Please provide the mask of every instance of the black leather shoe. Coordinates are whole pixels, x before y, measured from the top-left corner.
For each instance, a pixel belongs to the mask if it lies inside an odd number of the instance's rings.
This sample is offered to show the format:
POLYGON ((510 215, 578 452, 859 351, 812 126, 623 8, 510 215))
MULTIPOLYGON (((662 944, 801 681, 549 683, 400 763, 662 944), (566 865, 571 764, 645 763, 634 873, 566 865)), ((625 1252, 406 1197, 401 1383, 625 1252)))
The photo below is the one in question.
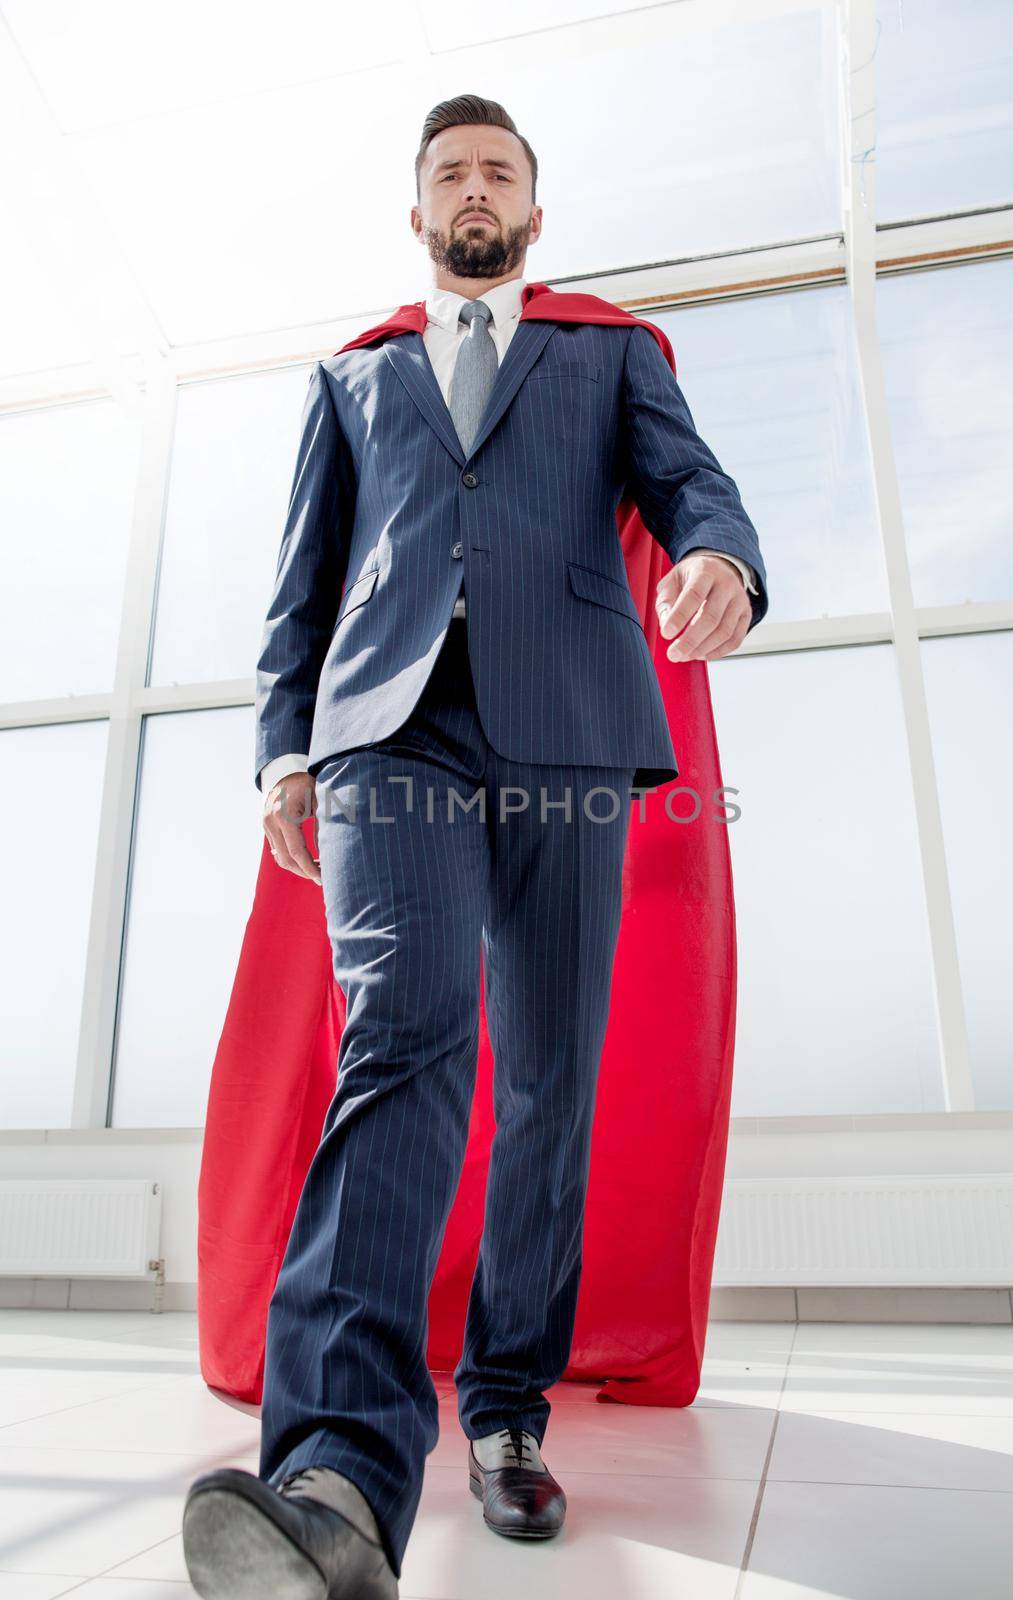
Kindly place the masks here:
POLYGON ((184 1553, 191 1583, 202 1600, 397 1600, 398 1582, 376 1533, 376 1525, 367 1501, 353 1482, 334 1472, 309 1467, 288 1475, 278 1490, 256 1475, 237 1468, 220 1468, 197 1477, 190 1486, 184 1508, 182 1530, 184 1553), (321 1494, 328 1503, 312 1498, 310 1491, 321 1494))
MULTIPOLYGON (((519 1464, 506 1464, 485 1468, 477 1459, 473 1442, 469 1449, 469 1482, 472 1493, 483 1501, 483 1512, 486 1525, 502 1535, 523 1538, 547 1538, 557 1534, 563 1524, 566 1507, 566 1497, 561 1487, 544 1465, 537 1469, 519 1464)), ((525 1458, 524 1436, 520 1429, 504 1430, 504 1448, 497 1459, 507 1462, 521 1463, 525 1458)))

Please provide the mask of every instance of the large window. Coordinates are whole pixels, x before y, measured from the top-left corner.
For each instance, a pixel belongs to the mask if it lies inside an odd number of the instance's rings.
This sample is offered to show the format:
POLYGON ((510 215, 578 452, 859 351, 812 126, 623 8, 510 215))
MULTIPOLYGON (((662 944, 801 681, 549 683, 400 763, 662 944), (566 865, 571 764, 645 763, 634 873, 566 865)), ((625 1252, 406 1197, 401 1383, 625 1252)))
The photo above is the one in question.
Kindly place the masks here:
POLYGON ((736 900, 740 984, 733 1114, 766 1115, 932 1111, 945 1109, 933 1001, 929 942, 895 662, 891 645, 776 653, 722 661, 710 670, 724 781, 734 786, 741 816, 729 826, 736 900))
POLYGON ((664 328, 697 426, 738 484, 764 547, 772 605, 762 627, 709 673, 724 774, 743 810, 730 832, 739 939, 735 1114, 758 1118, 1013 1109, 1009 917, 1013 876, 1008 810, 1013 616, 1013 134, 1013 9, 1002 0, 758 0, 752 5, 587 0, 374 5, 361 15, 319 6, 298 8, 267 35, 202 16, 199 35, 183 16, 158 39, 122 9, 123 59, 109 53, 88 12, 16 0, 9 12, 37 136, 11 170, 0 311, 0 767, 6 795, 30 796, 4 851, 0 1126, 199 1126, 262 851, 261 797, 252 782, 253 672, 291 485, 308 365, 429 287, 428 259, 409 229, 418 134, 429 107, 469 85, 504 102, 539 153, 544 232, 526 260, 526 278, 615 300, 664 328))
POLYGON ((1013 77, 1013 9, 1004 0, 879 0, 876 69, 878 130, 879 216, 885 221, 963 211, 1010 201, 1013 166, 1013 115, 1009 88, 1013 77))
POLYGON ((294 366, 281 372, 184 385, 178 396, 167 512, 160 567, 156 620, 149 683, 156 685, 248 677, 256 654, 277 563, 279 529, 283 525, 298 440, 299 419, 307 385, 307 368, 294 366))
POLYGON ((883 279, 878 284, 878 317, 915 602, 925 607, 1013 599, 1013 309, 1013 258, 883 279))
POLYGON ((0 900, 6 911, 0 922, 0 998, 4 1018, 0 1081, 0 1127, 62 1127, 69 1126, 79 1054, 89 928, 95 894, 103 772, 107 753, 107 723, 102 719, 7 729, 0 733, 0 787, 7 798, 8 838, 0 859, 0 900))
POLYGON ((185 1126, 203 1120, 209 1064, 217 1047, 264 842, 259 820, 249 803, 252 712, 245 707, 147 717, 145 724, 119 1008, 112 1116, 114 1126, 185 1126))
POLYGON ((767 622, 880 611, 888 606, 885 568, 876 519, 874 490, 857 374, 850 302, 844 286, 737 300, 662 313, 655 318, 673 341, 678 376, 699 430, 737 482, 743 501, 775 558, 776 580, 772 577, 767 622))
POLYGON ((124 594, 125 570, 138 465, 139 429, 111 400, 15 412, 0 420, 0 525, 3 529, 0 593, 0 695, 5 702, 107 692, 112 689, 124 594))
POLYGON ((925 639, 922 650, 954 912, 976 1104, 980 1110, 1009 1109, 1013 1097, 1013 1004, 1008 976, 1013 969, 1013 925, 1004 912, 1013 878, 1013 834, 1009 822, 1009 797, 1013 791, 1013 706, 1009 690, 1013 679, 1013 631, 1006 630, 925 639))

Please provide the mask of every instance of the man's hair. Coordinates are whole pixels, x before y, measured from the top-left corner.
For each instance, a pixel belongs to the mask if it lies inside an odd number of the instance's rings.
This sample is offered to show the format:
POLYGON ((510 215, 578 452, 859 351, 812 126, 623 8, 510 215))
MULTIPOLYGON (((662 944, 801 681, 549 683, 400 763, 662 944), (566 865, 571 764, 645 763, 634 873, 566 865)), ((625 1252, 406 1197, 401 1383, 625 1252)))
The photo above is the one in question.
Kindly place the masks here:
POLYGON ((517 136, 529 161, 531 170, 532 203, 534 203, 538 167, 536 155, 527 140, 519 133, 513 120, 499 103, 474 95, 462 95, 440 103, 429 112, 423 126, 420 145, 415 160, 417 199, 420 199, 420 170, 428 145, 436 135, 448 128, 461 125, 490 125, 503 128, 517 136))

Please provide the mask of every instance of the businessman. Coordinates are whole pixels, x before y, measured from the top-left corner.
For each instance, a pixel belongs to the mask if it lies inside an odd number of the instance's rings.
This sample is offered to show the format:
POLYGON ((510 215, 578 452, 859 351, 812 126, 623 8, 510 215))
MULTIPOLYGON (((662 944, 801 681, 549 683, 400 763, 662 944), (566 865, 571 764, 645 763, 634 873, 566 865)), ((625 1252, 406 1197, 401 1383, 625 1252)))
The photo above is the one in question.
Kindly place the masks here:
POLYGON ((672 563, 655 595, 670 660, 716 660, 734 651, 767 610, 766 574, 756 535, 733 482, 698 435, 677 381, 649 327, 588 296, 588 320, 553 320, 551 292, 524 279, 527 248, 542 232, 535 153, 499 104, 468 94, 434 107, 422 128, 410 225, 432 264, 430 294, 312 368, 288 512, 257 670, 255 773, 277 866, 321 884, 335 975, 348 999, 335 1094, 304 1185, 268 1315, 259 1475, 224 1467, 194 1480, 184 1509, 183 1542, 192 1583, 202 1597, 394 1597, 438 1424, 438 1400, 426 1362, 428 1294, 463 1162, 477 1059, 480 958, 495 1067, 495 1118, 484 1227, 455 1380, 471 1488, 493 1533, 519 1538, 550 1538, 562 1528, 567 1498, 541 1454, 550 1408, 545 1393, 564 1373, 573 1336, 597 1075, 607 1019, 631 793, 679 774, 656 673, 626 575, 615 512, 626 489, 672 563), (319 857, 309 850, 301 822, 312 816, 319 857))

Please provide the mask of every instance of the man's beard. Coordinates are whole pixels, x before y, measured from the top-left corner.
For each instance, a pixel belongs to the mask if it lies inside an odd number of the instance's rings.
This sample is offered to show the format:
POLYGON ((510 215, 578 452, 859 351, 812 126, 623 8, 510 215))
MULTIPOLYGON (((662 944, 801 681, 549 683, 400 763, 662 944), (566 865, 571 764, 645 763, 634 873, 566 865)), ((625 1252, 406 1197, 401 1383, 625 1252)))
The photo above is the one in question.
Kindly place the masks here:
POLYGON ((520 263, 530 239, 530 222, 507 229, 505 238, 500 232, 466 236, 469 223, 450 239, 436 227, 425 227, 424 232, 429 255, 436 266, 460 279, 482 279, 502 276, 520 263))

